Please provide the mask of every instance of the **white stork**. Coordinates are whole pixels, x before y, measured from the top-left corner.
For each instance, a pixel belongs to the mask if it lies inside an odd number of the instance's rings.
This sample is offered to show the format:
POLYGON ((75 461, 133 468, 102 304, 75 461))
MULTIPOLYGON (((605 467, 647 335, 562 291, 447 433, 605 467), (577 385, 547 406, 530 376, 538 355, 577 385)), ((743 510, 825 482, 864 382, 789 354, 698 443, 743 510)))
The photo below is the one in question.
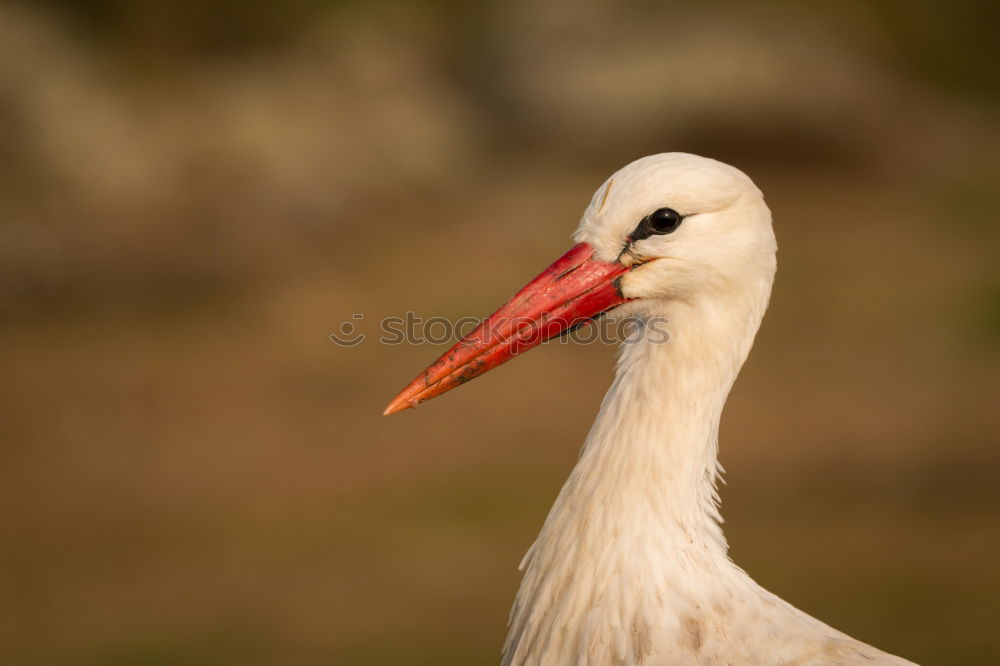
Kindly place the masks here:
POLYGON ((623 345, 615 376, 576 465, 521 566, 524 576, 512 610, 502 664, 513 666, 580 666, 708 664, 911 664, 846 636, 763 589, 729 559, 718 507, 717 435, 725 399, 750 349, 768 303, 776 265, 771 216, 760 191, 746 175, 729 165, 689 154, 671 153, 643 157, 620 170, 598 188, 575 233, 577 244, 408 385, 384 412, 389 415, 445 392, 536 345, 613 309, 647 322, 668 322, 669 337, 640 335, 623 345))

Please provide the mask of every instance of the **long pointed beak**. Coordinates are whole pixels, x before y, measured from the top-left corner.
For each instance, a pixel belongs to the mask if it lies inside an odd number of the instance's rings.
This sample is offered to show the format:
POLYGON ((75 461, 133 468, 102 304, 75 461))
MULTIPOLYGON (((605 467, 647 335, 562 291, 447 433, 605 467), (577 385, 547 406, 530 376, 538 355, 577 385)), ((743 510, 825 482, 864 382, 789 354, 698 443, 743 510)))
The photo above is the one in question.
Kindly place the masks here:
POLYGON ((587 323, 599 315, 627 301, 621 294, 618 278, 631 268, 617 261, 611 262, 594 259, 592 247, 585 242, 576 245, 537 276, 471 333, 456 344, 419 375, 393 399, 383 413, 388 415, 410 408, 452 389, 494 368, 543 342, 587 323))

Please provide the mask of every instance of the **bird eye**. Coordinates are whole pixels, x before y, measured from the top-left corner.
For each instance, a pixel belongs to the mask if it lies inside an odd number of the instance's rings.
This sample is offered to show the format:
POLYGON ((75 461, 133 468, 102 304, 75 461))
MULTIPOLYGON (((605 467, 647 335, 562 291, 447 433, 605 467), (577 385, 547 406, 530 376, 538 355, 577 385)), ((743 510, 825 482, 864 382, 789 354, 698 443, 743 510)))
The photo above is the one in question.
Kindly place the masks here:
POLYGON ((653 235, 661 235, 671 233, 677 229, 684 217, 671 208, 660 208, 642 219, 636 228, 628 237, 629 242, 641 240, 653 235))
POLYGON ((672 209, 668 208, 662 208, 657 210, 649 216, 649 227, 653 234, 666 234, 675 231, 683 219, 681 215, 672 209))

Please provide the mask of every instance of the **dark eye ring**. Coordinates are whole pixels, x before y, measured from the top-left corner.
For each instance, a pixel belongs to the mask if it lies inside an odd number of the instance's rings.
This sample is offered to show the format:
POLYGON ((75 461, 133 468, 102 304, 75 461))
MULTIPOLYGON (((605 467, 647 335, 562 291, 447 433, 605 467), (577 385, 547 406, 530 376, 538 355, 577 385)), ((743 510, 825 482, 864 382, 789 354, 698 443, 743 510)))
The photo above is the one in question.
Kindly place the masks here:
POLYGON ((678 228, 684 217, 674 210, 670 208, 660 208, 642 219, 634 231, 628 238, 629 242, 633 242, 647 238, 653 235, 662 235, 671 233, 678 228))
POLYGON ((648 217, 650 230, 655 234, 666 234, 671 233, 677 229, 683 219, 682 216, 671 208, 662 208, 657 210, 648 217))

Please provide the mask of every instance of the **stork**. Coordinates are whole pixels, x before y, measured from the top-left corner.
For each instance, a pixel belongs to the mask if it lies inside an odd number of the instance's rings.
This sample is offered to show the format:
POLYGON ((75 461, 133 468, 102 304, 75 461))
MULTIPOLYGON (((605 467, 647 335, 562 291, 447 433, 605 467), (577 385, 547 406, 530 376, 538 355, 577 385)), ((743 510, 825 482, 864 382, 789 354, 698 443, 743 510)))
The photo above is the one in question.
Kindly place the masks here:
POLYGON ((717 161, 681 152, 648 156, 623 167, 597 189, 575 232, 575 245, 409 384, 386 408, 386 415, 414 407, 487 371, 546 340, 586 324, 612 309, 646 325, 664 321, 670 337, 634 334, 623 344, 612 386, 605 397, 576 464, 521 565, 524 575, 511 612, 502 663, 506 666, 660 666, 682 664, 911 664, 838 632, 763 589, 729 559, 719 513, 717 443, 721 413, 731 387, 748 354, 767 305, 776 268, 776 243, 763 194, 743 172, 717 161))

